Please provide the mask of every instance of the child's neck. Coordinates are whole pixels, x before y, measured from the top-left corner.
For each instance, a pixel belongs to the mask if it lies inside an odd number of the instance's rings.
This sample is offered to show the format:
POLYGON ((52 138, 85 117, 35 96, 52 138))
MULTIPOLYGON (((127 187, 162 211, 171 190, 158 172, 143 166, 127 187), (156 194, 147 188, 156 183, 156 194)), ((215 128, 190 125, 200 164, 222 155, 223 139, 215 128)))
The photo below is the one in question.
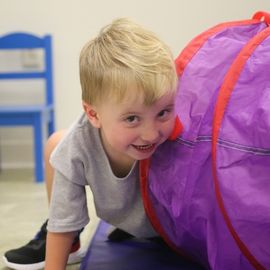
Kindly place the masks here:
POLYGON ((129 173, 134 163, 134 160, 131 164, 129 163, 125 164, 121 164, 119 167, 119 164, 116 162, 115 162, 108 157, 112 171, 116 177, 121 178, 126 177, 129 173))

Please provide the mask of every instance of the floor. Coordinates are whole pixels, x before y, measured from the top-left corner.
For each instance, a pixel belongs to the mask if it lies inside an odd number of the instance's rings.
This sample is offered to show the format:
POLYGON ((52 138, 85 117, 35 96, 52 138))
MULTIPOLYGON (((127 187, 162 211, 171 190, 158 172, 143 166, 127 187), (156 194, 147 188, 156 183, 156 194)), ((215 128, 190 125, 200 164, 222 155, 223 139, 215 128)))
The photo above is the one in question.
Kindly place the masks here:
MULTIPOLYGON (((5 170, 0 172, 0 236, 0 270, 8 270, 9 268, 5 267, 2 258, 4 252, 10 249, 19 247, 30 241, 48 216, 47 198, 44 183, 35 183, 33 179, 33 174, 32 170, 5 170)), ((91 221, 82 234, 81 239, 82 247, 86 249, 98 222, 93 206, 91 194, 87 193, 88 197, 88 205, 91 218, 92 217, 91 221)), ((79 264, 68 266, 67 269, 72 270, 79 269, 79 264)))

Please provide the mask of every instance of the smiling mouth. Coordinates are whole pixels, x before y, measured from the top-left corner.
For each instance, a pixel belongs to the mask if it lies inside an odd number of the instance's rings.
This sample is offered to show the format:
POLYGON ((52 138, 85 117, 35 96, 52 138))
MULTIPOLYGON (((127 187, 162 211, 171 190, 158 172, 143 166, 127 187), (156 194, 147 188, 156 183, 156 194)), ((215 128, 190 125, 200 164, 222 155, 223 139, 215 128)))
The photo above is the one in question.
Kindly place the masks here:
POLYGON ((147 153, 153 151, 155 148, 156 144, 151 144, 147 145, 132 145, 135 149, 141 152, 147 153))

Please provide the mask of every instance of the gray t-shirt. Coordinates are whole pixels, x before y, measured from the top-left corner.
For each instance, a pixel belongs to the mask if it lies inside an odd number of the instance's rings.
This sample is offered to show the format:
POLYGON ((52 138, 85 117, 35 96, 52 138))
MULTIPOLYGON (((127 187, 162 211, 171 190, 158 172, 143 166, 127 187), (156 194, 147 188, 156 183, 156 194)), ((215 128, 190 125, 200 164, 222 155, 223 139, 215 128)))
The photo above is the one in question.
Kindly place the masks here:
POLYGON ((138 162, 135 162, 131 170, 127 176, 122 178, 116 177, 113 173, 108 159, 103 148, 98 129, 92 127, 84 113, 74 124, 61 141, 52 154, 50 161, 55 170, 54 180, 49 215, 48 230, 52 232, 61 232, 76 231, 87 225, 89 221, 86 198, 85 186, 89 185, 93 195, 96 212, 101 219, 138 237, 151 237, 157 235, 153 229, 145 213, 140 192, 138 162))

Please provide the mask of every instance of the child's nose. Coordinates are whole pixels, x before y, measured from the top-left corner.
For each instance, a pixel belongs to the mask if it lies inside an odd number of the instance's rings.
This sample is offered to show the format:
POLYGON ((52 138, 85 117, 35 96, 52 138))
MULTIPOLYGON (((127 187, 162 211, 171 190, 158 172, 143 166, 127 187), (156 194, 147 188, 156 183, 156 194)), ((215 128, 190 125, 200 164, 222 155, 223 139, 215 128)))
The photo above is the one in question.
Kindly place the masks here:
POLYGON ((156 142, 160 135, 160 133, 159 129, 152 125, 152 126, 145 127, 141 135, 142 140, 153 143, 156 142))

